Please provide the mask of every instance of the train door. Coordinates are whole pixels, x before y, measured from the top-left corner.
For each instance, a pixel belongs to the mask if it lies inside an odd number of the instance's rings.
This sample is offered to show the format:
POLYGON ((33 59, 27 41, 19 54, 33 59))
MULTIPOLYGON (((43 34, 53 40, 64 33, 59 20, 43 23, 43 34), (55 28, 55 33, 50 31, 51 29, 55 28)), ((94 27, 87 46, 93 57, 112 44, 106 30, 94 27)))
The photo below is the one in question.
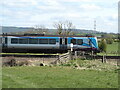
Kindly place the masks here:
POLYGON ((63 50, 67 50, 67 38, 66 37, 62 37, 61 39, 60 37, 60 49, 63 50))
POLYGON ((7 37, 3 37, 2 40, 2 47, 5 48, 7 47, 7 37))

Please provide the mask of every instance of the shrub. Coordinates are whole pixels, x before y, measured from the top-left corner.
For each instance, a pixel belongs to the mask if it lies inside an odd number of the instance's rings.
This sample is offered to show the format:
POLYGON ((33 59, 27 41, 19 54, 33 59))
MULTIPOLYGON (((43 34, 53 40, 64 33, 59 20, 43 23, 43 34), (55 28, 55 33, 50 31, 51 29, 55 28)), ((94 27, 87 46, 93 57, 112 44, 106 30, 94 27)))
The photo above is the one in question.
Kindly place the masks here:
POLYGON ((13 67, 11 66, 16 66, 17 64, 15 59, 8 59, 2 62, 2 66, 8 66, 13 67))
POLYGON ((109 39, 106 39, 107 44, 112 44, 113 43, 113 39, 111 38, 107 38, 109 39))
POLYGON ((105 39, 103 39, 99 42, 98 46, 99 44, 99 48, 101 52, 106 52, 107 48, 107 44, 105 39))

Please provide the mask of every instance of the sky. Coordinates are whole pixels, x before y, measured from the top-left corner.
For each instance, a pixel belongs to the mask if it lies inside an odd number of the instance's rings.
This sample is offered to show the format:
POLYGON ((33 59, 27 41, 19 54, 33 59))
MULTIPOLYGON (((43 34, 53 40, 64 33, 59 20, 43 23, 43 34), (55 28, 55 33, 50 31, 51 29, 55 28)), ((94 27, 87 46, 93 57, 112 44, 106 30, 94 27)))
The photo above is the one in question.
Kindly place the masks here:
POLYGON ((81 29, 94 30, 94 22, 96 19, 96 31, 104 32, 108 32, 108 33, 112 32, 117 33, 118 31, 118 1, 120 0, 1 0, 0 3, 0 25, 3 26, 9 26, 28 27, 33 27, 37 25, 41 25, 51 29, 54 28, 54 23, 61 21, 63 22, 67 20, 68 21, 72 22, 76 28, 77 29, 81 29))

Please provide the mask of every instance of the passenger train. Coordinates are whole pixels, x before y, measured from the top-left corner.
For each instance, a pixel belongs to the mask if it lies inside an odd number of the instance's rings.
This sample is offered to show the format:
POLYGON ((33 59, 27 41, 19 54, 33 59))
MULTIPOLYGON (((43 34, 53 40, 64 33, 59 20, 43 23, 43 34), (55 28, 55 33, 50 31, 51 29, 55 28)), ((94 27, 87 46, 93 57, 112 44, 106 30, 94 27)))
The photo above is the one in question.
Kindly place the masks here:
POLYGON ((26 52, 30 53, 28 52, 37 53, 35 52, 40 53, 53 53, 66 52, 72 48, 73 48, 73 51, 84 51, 89 52, 94 51, 96 54, 98 51, 98 46, 97 39, 96 37, 87 35, 88 36, 72 36, 68 35, 70 36, 58 35, 46 35, 32 34, 16 35, 10 35, 6 34, 8 35, 2 35, 0 38, 1 43, 3 52, 14 52, 14 53, 18 52, 22 52, 22 53, 26 52))

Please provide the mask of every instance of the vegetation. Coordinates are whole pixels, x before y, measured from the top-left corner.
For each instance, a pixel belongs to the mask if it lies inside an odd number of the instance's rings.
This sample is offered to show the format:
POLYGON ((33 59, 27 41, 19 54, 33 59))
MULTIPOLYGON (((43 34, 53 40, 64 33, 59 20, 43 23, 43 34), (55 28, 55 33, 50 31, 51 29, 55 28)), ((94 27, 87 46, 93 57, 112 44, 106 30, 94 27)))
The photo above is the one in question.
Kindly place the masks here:
POLYGON ((107 47, 107 52, 114 52, 118 51, 118 46, 120 43, 120 42, 115 42, 112 44, 108 44, 107 47))
MULTIPOLYGON (((119 48, 118 50, 120 43, 120 42, 114 42, 111 44, 107 44, 106 53, 108 55, 113 56, 117 56, 119 53, 119 48)), ((102 52, 100 53, 97 54, 99 55, 103 55, 105 53, 102 52)))
POLYGON ((102 52, 106 52, 107 50, 107 44, 105 39, 102 39, 99 43, 99 48, 101 51, 102 52))
POLYGON ((75 27, 72 22, 68 21, 63 21, 65 22, 58 21, 60 22, 55 22, 53 26, 57 29, 57 34, 60 35, 68 35, 75 34, 71 31, 75 29, 75 27))
POLYGON ((68 67, 59 66, 49 67, 48 66, 42 67, 29 67, 25 66, 27 67, 3 67, 2 69, 3 73, 2 78, 3 76, 2 84, 3 82, 2 87, 5 88, 118 88, 118 75, 116 71, 107 71, 101 70, 103 71, 97 70, 79 70, 68 67))
POLYGON ((112 44, 113 43, 113 39, 111 38, 107 38, 109 39, 106 39, 107 44, 112 44))

